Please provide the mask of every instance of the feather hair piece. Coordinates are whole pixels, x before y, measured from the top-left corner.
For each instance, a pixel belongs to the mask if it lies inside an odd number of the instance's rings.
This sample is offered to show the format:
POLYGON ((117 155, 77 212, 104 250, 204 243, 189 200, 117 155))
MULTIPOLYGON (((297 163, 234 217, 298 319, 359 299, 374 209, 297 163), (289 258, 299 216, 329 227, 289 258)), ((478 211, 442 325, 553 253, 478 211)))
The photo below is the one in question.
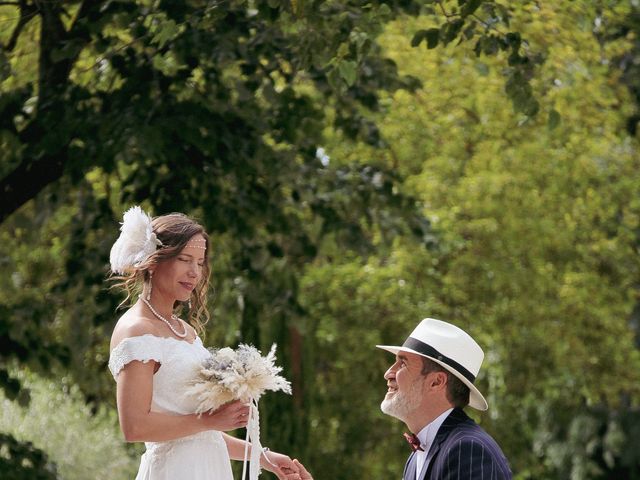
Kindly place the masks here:
POLYGON ((110 261, 111 269, 114 273, 121 274, 125 274, 133 268, 145 260, 156 251, 157 247, 162 244, 158 239, 152 228, 151 217, 147 214, 138 206, 133 206, 124 213, 121 228, 121 234, 112 247, 110 254, 110 261))

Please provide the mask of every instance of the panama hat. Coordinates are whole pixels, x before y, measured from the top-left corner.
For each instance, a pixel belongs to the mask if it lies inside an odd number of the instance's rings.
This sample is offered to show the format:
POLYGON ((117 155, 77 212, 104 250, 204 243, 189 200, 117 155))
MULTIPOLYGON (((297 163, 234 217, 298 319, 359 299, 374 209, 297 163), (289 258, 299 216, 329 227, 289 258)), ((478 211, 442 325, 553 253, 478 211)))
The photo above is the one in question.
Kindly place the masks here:
POLYGON ((408 352, 423 356, 432 360, 450 372, 463 382, 470 390, 469 406, 482 411, 487 410, 488 405, 485 399, 478 389, 473 384, 480 369, 484 356, 484 352, 471 336, 457 326, 436 319, 426 318, 417 326, 406 340, 402 346, 376 345, 377 347, 395 354, 399 352, 408 352))

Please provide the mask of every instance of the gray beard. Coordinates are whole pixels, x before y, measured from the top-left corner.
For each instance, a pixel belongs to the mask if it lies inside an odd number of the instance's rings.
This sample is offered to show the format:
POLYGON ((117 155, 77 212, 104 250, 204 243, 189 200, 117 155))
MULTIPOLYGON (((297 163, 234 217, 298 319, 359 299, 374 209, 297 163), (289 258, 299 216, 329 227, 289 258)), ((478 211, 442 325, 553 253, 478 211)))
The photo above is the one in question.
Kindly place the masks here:
POLYGON ((408 419, 410 415, 420 407, 421 399, 422 382, 415 382, 407 393, 401 393, 398 391, 390 398, 385 398, 380 405, 381 411, 386 414, 394 417, 404 422, 408 419))

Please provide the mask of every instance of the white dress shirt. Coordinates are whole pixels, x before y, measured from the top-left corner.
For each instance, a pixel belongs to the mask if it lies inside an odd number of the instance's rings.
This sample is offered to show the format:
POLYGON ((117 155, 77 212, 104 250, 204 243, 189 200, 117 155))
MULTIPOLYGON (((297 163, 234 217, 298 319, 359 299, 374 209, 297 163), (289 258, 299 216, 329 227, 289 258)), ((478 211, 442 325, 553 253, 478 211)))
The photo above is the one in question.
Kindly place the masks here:
POLYGON ((441 425, 453 410, 453 407, 444 412, 421 430, 417 435, 418 438, 424 451, 417 450, 415 453, 416 455, 416 480, 420 480, 421 476, 422 470, 427 468, 430 460, 428 455, 432 444, 441 425))

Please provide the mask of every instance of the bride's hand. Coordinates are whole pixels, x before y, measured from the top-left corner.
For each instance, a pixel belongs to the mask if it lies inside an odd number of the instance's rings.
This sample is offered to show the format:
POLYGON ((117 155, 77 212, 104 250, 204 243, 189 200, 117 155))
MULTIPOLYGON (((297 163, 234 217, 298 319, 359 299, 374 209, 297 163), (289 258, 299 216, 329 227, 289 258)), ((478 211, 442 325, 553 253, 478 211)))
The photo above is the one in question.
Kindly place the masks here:
POLYGON ((277 476, 279 480, 302 480, 300 474, 299 476, 298 468, 292 459, 285 455, 265 450, 261 456, 260 462, 262 468, 271 472, 277 476))
POLYGON ((246 426, 249 414, 249 407, 237 399, 236 401, 230 402, 213 411, 203 414, 201 418, 203 419, 209 429, 221 431, 229 431, 244 427, 246 426))

